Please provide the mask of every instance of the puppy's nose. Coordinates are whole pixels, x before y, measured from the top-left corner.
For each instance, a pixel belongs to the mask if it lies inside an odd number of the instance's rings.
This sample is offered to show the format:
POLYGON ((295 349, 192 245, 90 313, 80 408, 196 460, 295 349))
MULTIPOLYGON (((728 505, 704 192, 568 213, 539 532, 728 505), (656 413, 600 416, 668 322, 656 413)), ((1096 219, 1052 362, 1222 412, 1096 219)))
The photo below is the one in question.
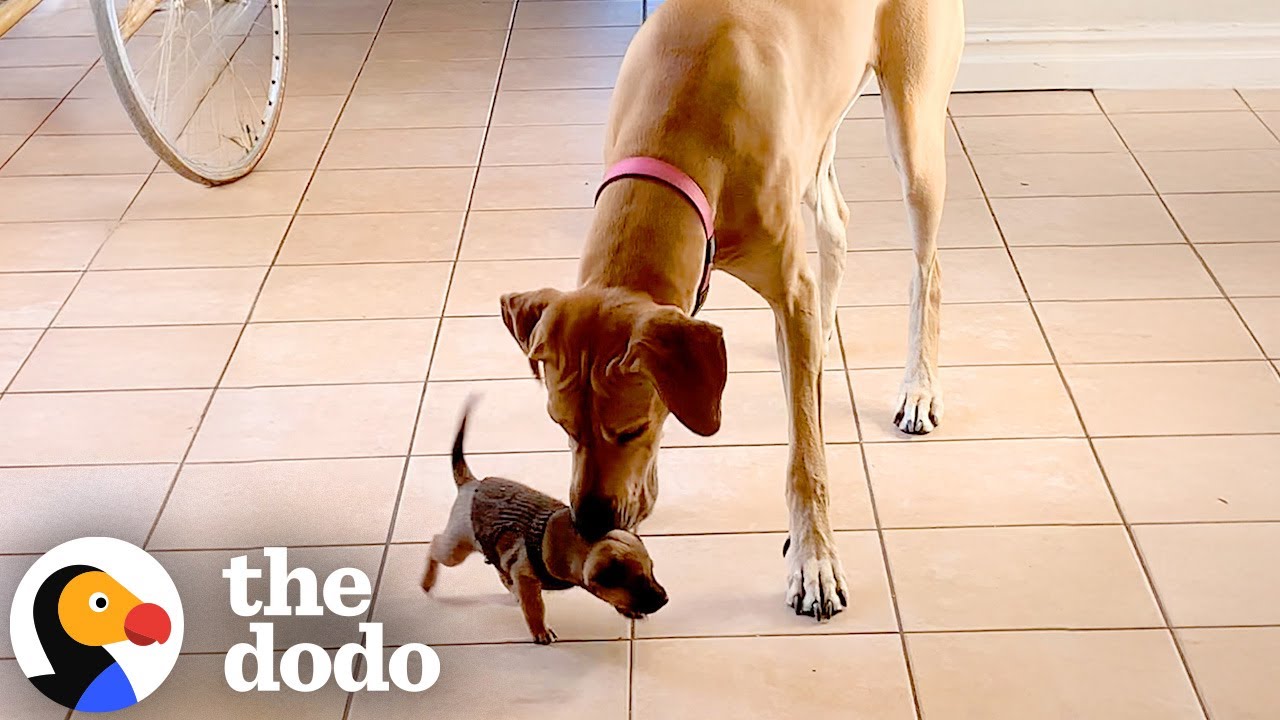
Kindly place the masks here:
POLYGON ((586 497, 581 499, 573 510, 573 517, 575 525, 581 535, 590 540, 598 539, 616 527, 615 511, 612 502, 606 499, 593 497, 586 497))

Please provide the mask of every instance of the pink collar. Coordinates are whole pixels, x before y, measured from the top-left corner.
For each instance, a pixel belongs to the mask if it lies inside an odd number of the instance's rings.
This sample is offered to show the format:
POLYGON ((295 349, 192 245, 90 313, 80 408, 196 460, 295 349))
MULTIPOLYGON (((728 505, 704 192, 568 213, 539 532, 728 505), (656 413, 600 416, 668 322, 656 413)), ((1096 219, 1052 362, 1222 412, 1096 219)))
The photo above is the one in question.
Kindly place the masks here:
POLYGON ((636 156, 620 160, 607 169, 596 194, 596 201, 607 186, 618 179, 629 178, 646 178, 658 181, 673 188, 692 204, 698 213, 707 239, 704 265, 695 304, 691 314, 696 313, 705 302, 709 289, 711 271, 715 253, 714 224, 714 215, 707 197, 696 181, 676 166, 652 157, 636 156))

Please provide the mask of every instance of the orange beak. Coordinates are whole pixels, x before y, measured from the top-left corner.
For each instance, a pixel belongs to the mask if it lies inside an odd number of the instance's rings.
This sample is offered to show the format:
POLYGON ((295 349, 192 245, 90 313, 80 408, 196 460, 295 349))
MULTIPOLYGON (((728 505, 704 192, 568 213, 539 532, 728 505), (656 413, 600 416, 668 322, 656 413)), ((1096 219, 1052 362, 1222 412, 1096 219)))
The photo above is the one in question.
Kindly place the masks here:
POLYGON ((127 638, 136 645, 145 646, 154 643, 163 643, 167 641, 171 632, 171 622, 167 613, 157 605, 145 603, 132 609, 126 617, 124 627, 127 638))

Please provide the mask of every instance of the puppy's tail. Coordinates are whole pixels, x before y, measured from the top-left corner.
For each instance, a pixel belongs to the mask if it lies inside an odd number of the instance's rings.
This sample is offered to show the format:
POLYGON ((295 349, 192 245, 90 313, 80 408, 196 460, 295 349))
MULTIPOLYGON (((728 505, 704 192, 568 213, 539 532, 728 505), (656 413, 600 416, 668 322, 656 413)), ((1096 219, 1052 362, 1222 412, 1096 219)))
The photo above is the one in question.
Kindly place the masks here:
POLYGON ((466 461, 464 453, 464 443, 467 421, 476 401, 476 395, 470 395, 465 402, 452 448, 452 466, 455 482, 459 487, 476 480, 466 461))

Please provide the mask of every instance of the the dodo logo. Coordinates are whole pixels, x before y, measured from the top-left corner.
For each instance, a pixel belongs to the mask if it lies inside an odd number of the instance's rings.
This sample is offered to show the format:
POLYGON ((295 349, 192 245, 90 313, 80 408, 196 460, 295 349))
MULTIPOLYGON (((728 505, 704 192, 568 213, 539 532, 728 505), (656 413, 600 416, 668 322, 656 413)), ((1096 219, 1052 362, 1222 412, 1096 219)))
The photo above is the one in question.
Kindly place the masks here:
POLYGON ((163 567, 142 549, 121 540, 95 537, 69 541, 44 554, 27 572, 15 593, 10 620, 12 644, 21 670, 44 695, 66 707, 83 712, 109 712, 130 707, 155 691, 170 673, 178 657, 183 635, 183 613, 177 589, 163 567))

